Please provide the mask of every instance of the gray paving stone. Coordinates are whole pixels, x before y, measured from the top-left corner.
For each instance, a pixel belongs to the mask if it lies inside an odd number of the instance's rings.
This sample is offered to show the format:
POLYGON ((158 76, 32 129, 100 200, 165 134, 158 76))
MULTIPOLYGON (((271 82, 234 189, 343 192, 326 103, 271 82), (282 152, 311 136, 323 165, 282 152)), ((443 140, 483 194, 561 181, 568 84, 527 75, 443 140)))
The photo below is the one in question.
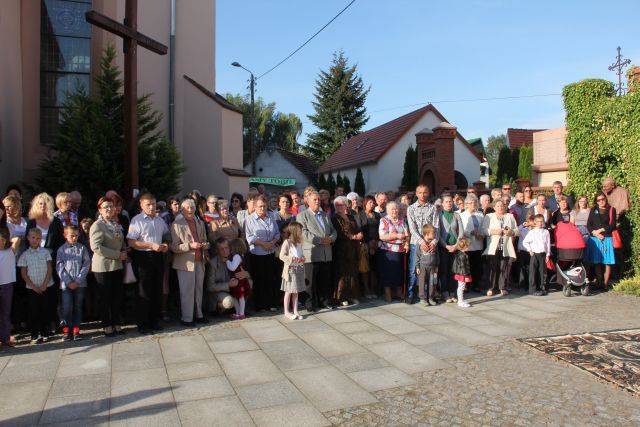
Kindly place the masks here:
POLYGON ((305 403, 307 399, 287 380, 273 382, 239 387, 238 386, 237 391, 238 396, 248 410, 256 409, 295 403, 305 403))
POLYGON ((518 303, 540 311, 551 313, 561 313, 570 310, 571 308, 564 306, 554 304, 545 297, 536 299, 531 299, 523 298, 521 301, 520 299, 518 303))
POLYGON ((218 355, 217 357, 230 382, 235 386, 240 386, 257 384, 276 381, 283 379, 283 375, 281 372, 262 351, 248 351, 250 352, 231 353, 218 355))
POLYGON ((300 335, 312 332, 319 332, 324 331, 331 330, 331 326, 319 320, 315 320, 311 317, 304 320, 293 321, 284 323, 285 327, 286 327, 295 334, 300 335))
POLYGON ((51 381, 47 380, 42 380, 38 381, 14 383, 9 386, 6 385, 0 386, 0 425, 33 425, 37 424, 46 401, 51 385, 51 381))
POLYGON ((339 331, 344 334, 351 334, 363 332, 380 331, 379 328, 366 321, 362 320, 352 322, 335 324, 333 328, 339 331))
POLYGON ((164 404, 156 405, 151 409, 132 411, 110 415, 110 426, 124 426, 131 427, 138 426, 169 427, 181 425, 181 421, 174 403, 169 404, 164 404))
POLYGON ((461 343, 467 345, 482 345, 496 342, 500 339, 482 333, 473 329, 458 325, 433 325, 427 327, 429 330, 441 335, 448 337, 461 343))
POLYGON ((555 313, 546 312, 541 310, 532 309, 525 311, 519 312, 518 314, 523 317, 534 320, 542 320, 554 318, 558 317, 559 314, 555 313))
POLYGON ((295 335, 276 320, 265 320, 263 321, 246 322, 241 326, 243 326, 252 339, 258 343, 283 340, 288 339, 295 338, 295 335))
POLYGON ((375 354, 367 351, 363 353, 351 354, 329 358, 330 363, 344 373, 348 373, 365 370, 370 370, 389 366, 389 363, 375 354))
POLYGON ((521 316, 520 312, 516 313, 510 313, 500 310, 490 310, 492 311, 483 312, 479 313, 479 316, 484 317, 495 322, 495 323, 507 325, 507 326, 524 327, 531 326, 534 322, 530 319, 525 318, 521 316))
POLYGON ((522 330, 509 326, 492 324, 494 325, 481 325, 472 327, 472 329, 476 330, 488 335, 497 337, 508 336, 519 336, 522 334, 522 330))
POLYGON ((348 376, 359 384, 366 390, 371 392, 413 384, 417 381, 410 376, 395 367, 383 367, 377 369, 365 370, 349 373, 348 376))
POLYGON ((326 323, 331 325, 341 323, 359 321, 359 317, 348 311, 343 309, 338 310, 334 310, 322 313, 316 314, 315 317, 321 320, 326 323))
POLYGON ((66 349, 61 359, 57 373, 57 377, 77 376, 84 375, 107 373, 111 372, 112 362, 112 345, 102 345, 93 347, 85 346, 66 349))
MULTIPOLYGON (((451 323, 451 321, 436 315, 430 314, 426 314, 428 315, 414 316, 406 319, 418 325, 423 326, 433 325, 440 324, 446 324, 451 323)), ((424 310, 427 311, 429 310, 424 310)))
POLYGON ((332 366, 325 366, 316 368, 296 370, 285 373, 296 386, 311 402, 316 408, 322 412, 334 410, 347 407, 364 405, 376 402, 376 398, 366 391, 345 375, 332 366))
POLYGON ((255 425, 251 417, 240 401, 236 396, 230 396, 212 399, 208 399, 178 403, 177 409, 183 426, 192 426, 196 427, 207 426, 218 426, 222 427, 237 426, 250 426, 255 425))
POLYGON ((363 318, 371 316, 378 315, 388 314, 388 311, 376 306, 360 306, 350 311, 354 314, 358 316, 363 318))
POLYGON ((421 316, 425 314, 426 307, 425 309, 419 304, 413 305, 409 305, 403 303, 399 304, 392 304, 388 306, 381 307, 397 315, 402 317, 421 316))
POLYGON ((424 329, 420 326, 394 314, 388 313, 386 314, 367 317, 367 321, 392 334, 398 334, 424 331, 424 329))
POLYGON ((454 304, 448 304, 444 303, 434 307, 429 307, 428 312, 435 315, 448 319, 460 317, 471 316, 472 314, 470 309, 465 309, 459 308, 454 304))
POLYGON ((223 341, 217 341, 209 342, 209 345, 214 354, 232 353, 237 352, 243 351, 258 350, 259 348, 253 340, 249 338, 244 338, 240 339, 231 340, 223 341))
POLYGON ((68 420, 58 423, 45 424, 49 427, 107 427, 109 424, 109 417, 108 413, 105 415, 95 416, 88 418, 68 420))
POLYGON ((201 335, 195 335, 191 336, 182 336, 165 338, 160 340, 162 353, 165 363, 177 363, 201 361, 213 359, 213 355, 207 343, 201 335))
POLYGON ((12 357, 5 367, 0 375, 0 384, 12 384, 20 382, 29 382, 41 380, 53 380, 55 376, 63 353, 62 350, 51 350, 47 351, 43 351, 26 354, 17 354, 12 357))
POLYGON ((3 355, 1 356, 0 357, 0 374, 9 361, 12 356, 10 355, 3 355))
POLYGON ((114 372, 127 371, 133 371, 151 369, 163 368, 165 363, 159 346, 156 341, 154 346, 149 346, 147 352, 136 354, 127 354, 127 352, 120 352, 112 356, 112 366, 114 372))
POLYGON ((452 319, 454 322, 467 327, 483 326, 488 325, 497 325, 494 321, 478 316, 474 315, 473 316, 459 317, 452 319))
POLYGON ((289 340, 277 341, 262 343, 262 348, 272 361, 283 371, 308 368, 327 365, 327 361, 311 347, 299 339, 291 339, 289 340))
POLYGON ((164 368, 160 369, 156 369, 133 371, 114 372, 112 376, 111 387, 111 403, 110 414, 114 414, 124 412, 142 410, 151 406, 167 404, 173 404, 173 397, 168 379, 164 368))
POLYGON ((365 345, 372 344, 388 342, 396 341, 400 340, 396 336, 382 330, 378 329, 377 330, 366 332, 362 332, 348 335, 351 339, 361 345, 365 345))
POLYGON ((508 304, 501 304, 498 308, 503 311, 511 313, 516 313, 529 310, 531 309, 531 307, 513 302, 512 302, 508 304))
POLYGON ((171 383, 174 398, 176 402, 182 402, 192 400, 196 400, 220 397, 230 395, 234 395, 234 391, 225 376, 210 377, 193 379, 181 381, 176 381, 171 383))
POLYGON ((154 339, 154 340, 131 342, 124 342, 113 344, 112 351, 113 358, 117 357, 140 355, 147 355, 160 354, 160 346, 158 341, 154 339))
POLYGON ((428 371, 450 367, 450 365, 443 361, 403 341, 368 345, 367 348, 394 366, 409 374, 413 374, 419 372, 428 371))
POLYGON ((263 408, 249 411, 252 417, 257 426, 262 427, 296 427, 302 425, 306 427, 319 427, 331 425, 330 423, 318 410, 308 403, 296 403, 285 405, 263 408))
POLYGON ((217 360, 211 360, 196 362, 189 362, 174 364, 167 364, 166 368, 169 381, 180 381, 214 376, 223 375, 224 374, 217 360))
POLYGON ((441 342, 433 343, 421 346, 418 348, 440 359, 446 359, 450 358, 468 356, 476 353, 476 350, 471 347, 469 347, 454 341, 445 341, 441 342))
POLYGON ((319 332, 305 334, 301 338, 317 351, 320 354, 325 357, 331 357, 355 353, 363 352, 364 348, 335 330, 319 332))
POLYGON ((94 393, 53 398, 49 398, 46 403, 40 422, 42 424, 57 423, 79 419, 94 417, 104 417, 109 415, 109 392, 105 393, 94 393))
POLYGON ((57 377, 54 381, 48 398, 59 398, 73 396, 82 396, 94 394, 100 395, 109 394, 111 377, 110 373, 87 375, 72 377, 57 377))
POLYGON ((449 339, 439 334, 429 331, 422 331, 408 334, 404 334, 396 335, 411 344, 416 346, 428 344, 435 342, 445 341, 445 340, 449 339))
POLYGON ((203 329, 200 334, 205 338, 205 340, 210 342, 215 341, 224 341, 240 339, 244 338, 248 338, 246 331, 240 326, 235 326, 237 327, 227 328, 214 327, 203 329))

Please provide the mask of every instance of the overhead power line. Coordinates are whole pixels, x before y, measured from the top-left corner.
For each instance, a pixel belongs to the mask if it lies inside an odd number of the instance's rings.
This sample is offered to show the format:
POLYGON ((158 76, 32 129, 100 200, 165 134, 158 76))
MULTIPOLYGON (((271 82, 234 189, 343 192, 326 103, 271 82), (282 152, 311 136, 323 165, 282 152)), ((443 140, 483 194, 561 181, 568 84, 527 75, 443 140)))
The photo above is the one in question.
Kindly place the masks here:
POLYGON ((278 63, 268 70, 257 77, 256 79, 259 79, 270 73, 289 59, 299 51, 319 34, 326 28, 351 6, 357 0, 353 0, 348 4, 337 14, 328 22, 301 45, 291 53, 278 63))

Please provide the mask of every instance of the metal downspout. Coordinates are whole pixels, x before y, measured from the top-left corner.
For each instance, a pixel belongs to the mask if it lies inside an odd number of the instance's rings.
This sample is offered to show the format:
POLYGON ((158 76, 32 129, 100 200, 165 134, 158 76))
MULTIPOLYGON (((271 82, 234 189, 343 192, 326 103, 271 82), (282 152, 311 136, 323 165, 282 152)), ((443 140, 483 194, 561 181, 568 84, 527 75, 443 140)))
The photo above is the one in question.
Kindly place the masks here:
POLYGON ((169 79, 169 140, 173 143, 175 143, 174 138, 174 133, 175 125, 174 127, 175 115, 175 49, 176 11, 176 0, 171 0, 170 33, 170 37, 169 58, 170 62, 169 79))

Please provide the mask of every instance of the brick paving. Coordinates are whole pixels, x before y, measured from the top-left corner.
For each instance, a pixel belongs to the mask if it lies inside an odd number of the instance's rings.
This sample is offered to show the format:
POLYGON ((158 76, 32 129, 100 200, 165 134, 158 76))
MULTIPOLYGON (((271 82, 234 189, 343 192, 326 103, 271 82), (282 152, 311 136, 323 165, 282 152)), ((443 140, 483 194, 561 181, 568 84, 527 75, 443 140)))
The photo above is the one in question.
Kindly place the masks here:
POLYGON ((172 327, 155 336, 141 336, 133 332, 120 339, 95 338, 72 344, 54 342, 39 346, 24 346, 0 352, 0 425, 70 424, 85 425, 368 425, 577 425, 640 425, 640 398, 569 365, 519 343, 516 338, 639 327, 638 299, 609 293, 588 297, 565 298, 559 293, 537 298, 512 293, 507 299, 476 297, 474 307, 464 310, 451 305, 434 307, 376 302, 307 316, 304 321, 288 321, 281 314, 254 317, 241 321, 216 321, 211 325, 197 329, 172 327))

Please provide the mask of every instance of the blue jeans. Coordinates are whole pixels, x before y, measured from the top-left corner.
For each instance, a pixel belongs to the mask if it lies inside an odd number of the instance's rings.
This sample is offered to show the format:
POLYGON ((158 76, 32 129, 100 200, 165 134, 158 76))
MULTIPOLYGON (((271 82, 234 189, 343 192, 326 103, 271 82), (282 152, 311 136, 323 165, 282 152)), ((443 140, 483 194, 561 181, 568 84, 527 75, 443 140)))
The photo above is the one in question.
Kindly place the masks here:
POLYGON ((74 290, 66 288, 62 290, 62 317, 65 327, 79 327, 82 321, 83 306, 86 289, 86 287, 78 287, 74 290))
POLYGON ((413 299, 415 296, 415 288, 417 277, 415 271, 415 263, 414 259, 416 248, 416 244, 410 244, 409 258, 408 263, 409 274, 407 286, 407 293, 406 297, 409 299, 413 299))

